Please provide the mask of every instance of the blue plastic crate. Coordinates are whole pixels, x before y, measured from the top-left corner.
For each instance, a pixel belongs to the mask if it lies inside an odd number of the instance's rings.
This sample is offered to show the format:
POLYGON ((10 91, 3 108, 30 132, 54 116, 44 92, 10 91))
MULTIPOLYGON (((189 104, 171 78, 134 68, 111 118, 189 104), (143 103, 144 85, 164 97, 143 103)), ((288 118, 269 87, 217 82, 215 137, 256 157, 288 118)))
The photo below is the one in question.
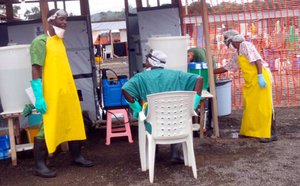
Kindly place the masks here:
POLYGON ((3 150, 10 149, 9 135, 3 135, 5 136, 0 136, 0 150, 3 150))
POLYGON ((0 149, 0 160, 9 158, 9 149, 0 149))
POLYGON ((103 92, 103 97, 104 107, 106 108, 113 107, 117 107, 128 106, 128 105, 123 94, 121 90, 123 85, 128 81, 127 78, 120 78, 122 79, 114 80, 110 80, 104 79, 102 80, 103 92))

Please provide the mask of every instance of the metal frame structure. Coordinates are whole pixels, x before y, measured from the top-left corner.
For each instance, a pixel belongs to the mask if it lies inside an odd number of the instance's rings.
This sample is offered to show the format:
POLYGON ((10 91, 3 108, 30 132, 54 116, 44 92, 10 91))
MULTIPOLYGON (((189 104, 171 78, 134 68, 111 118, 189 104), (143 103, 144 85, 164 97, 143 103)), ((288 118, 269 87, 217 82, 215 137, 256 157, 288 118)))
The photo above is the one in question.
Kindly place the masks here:
MULTIPOLYGON (((213 110, 214 134, 217 137, 219 137, 219 131, 217 114, 215 85, 213 75, 213 71, 212 54, 209 43, 209 33, 208 16, 207 9, 206 0, 201 0, 202 8, 202 18, 205 41, 207 52, 208 66, 210 77, 210 90, 214 97, 212 105, 213 110)), ((41 16, 43 24, 44 30, 47 30, 47 16, 49 9, 48 2, 54 2, 63 1, 61 2, 70 1, 74 1, 72 0, 25 0, 28 2, 39 2, 40 4, 41 16)), ((8 21, 13 20, 13 8, 12 4, 19 3, 24 0, 0 0, 0 4, 6 4, 6 15, 8 21)), ((90 15, 89 4, 89 0, 80 0, 81 15, 84 16, 90 15)), ((171 4, 178 5, 180 8, 180 15, 182 15, 183 11, 181 0, 171 0, 171 4)), ((128 0, 124 0, 125 6, 125 12, 127 18, 129 15, 129 9, 128 0)), ((142 0, 136 0, 136 4, 137 10, 143 8, 143 4, 142 0)), ((157 0, 157 5, 160 6, 160 0, 157 0)), ((146 0, 147 5, 148 7, 150 1, 146 0)), ((183 17, 184 16, 180 16, 182 20, 183 17)), ((181 20, 182 24, 184 22, 181 20)), ((183 30, 183 26, 181 29, 183 30)))

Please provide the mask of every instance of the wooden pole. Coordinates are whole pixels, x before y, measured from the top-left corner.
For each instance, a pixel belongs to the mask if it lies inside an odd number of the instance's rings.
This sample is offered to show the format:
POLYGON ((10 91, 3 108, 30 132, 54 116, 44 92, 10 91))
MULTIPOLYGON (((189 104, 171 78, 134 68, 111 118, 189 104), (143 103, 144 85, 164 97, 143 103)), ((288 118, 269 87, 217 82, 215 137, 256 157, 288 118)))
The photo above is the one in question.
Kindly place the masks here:
POLYGON ((87 16, 90 15, 89 3, 88 0, 80 0, 81 15, 83 16, 87 16))
POLYGON ((13 8, 12 3, 7 3, 5 4, 6 6, 6 11, 7 21, 12 20, 14 19, 13 14, 13 8))
POLYGON ((40 4, 41 14, 42 21, 44 33, 46 33, 48 29, 48 25, 47 16, 49 9, 48 5, 48 1, 46 0, 40 0, 40 4))
POLYGON ((57 0, 53 0, 54 2, 54 8, 57 9, 58 8, 57 5, 57 0))
POLYGON ((67 2, 63 1, 63 9, 66 10, 66 3, 67 2))
MULTIPOLYGON (((127 25, 129 25, 128 21, 129 11, 129 5, 128 0, 124 0, 125 6, 125 11, 126 25, 127 29, 129 26, 127 25)), ((128 28, 126 31, 127 38, 126 47, 126 55, 128 58, 129 60, 129 43, 128 28)))
POLYGON ((143 7, 142 2, 142 0, 136 0, 136 5, 137 9, 138 9, 143 7))
POLYGON ((139 11, 143 8, 143 4, 142 0, 136 0, 136 10, 139 11))
POLYGON ((181 1, 178 0, 176 3, 176 4, 178 7, 180 20, 181 30, 181 35, 185 36, 186 34, 186 32, 184 20, 185 15, 184 17, 184 12, 181 1))
POLYGON ((205 40, 206 52, 208 62, 209 80, 210 93, 213 95, 212 102, 212 113, 214 128, 214 135, 215 137, 219 137, 219 129, 217 113, 217 107, 216 96, 215 85, 213 69, 213 64, 211 51, 210 46, 209 27, 208 22, 209 22, 208 18, 208 14, 207 9, 206 0, 201 0, 202 12, 202 19, 204 35, 205 40))
POLYGON ((111 50, 111 56, 110 57, 111 59, 114 58, 114 43, 112 30, 111 29, 109 33, 110 39, 110 43, 112 52, 111 50))
POLYGON ((126 19, 129 13, 129 5, 128 0, 124 0, 125 14, 126 19))
MULTIPOLYGON (((180 4, 179 3, 179 0, 171 0, 171 4, 176 5, 180 4)), ((181 1, 180 2, 181 4, 181 1)))

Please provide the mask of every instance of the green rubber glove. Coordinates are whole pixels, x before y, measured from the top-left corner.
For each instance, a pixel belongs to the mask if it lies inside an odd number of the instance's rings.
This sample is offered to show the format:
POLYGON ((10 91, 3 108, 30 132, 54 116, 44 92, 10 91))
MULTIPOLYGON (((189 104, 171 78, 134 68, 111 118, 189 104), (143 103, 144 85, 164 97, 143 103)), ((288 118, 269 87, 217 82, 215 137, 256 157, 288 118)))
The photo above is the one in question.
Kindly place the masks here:
POLYGON ((139 112, 133 112, 133 115, 134 119, 138 120, 139 112))
POLYGON ((23 110, 23 114, 26 118, 28 116, 33 112, 31 111, 35 108, 34 105, 30 104, 26 104, 23 110))
POLYGON ((42 82, 40 78, 38 79, 33 80, 29 83, 31 83, 31 86, 33 90, 36 100, 35 102, 35 106, 36 110, 42 114, 45 114, 47 110, 47 107, 43 96, 42 87, 42 82))
POLYGON ((126 101, 129 105, 130 107, 133 111, 133 115, 135 119, 138 119, 138 114, 142 109, 141 105, 136 101, 133 102, 135 103, 131 103, 126 100, 126 101))
POLYGON ((200 102, 201 98, 201 96, 196 93, 195 99, 194 102, 194 108, 195 110, 198 106, 200 102))

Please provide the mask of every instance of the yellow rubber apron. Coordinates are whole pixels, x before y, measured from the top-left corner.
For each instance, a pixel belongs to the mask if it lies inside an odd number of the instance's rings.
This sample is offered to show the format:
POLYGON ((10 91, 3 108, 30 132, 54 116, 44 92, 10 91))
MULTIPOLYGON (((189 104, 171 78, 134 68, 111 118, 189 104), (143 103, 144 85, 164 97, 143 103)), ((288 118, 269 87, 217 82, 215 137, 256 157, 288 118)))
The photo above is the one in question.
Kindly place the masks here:
POLYGON ((261 88, 258 83, 258 77, 256 65, 250 63, 248 59, 244 55, 239 55, 238 60, 239 65, 241 69, 245 82, 243 88, 243 97, 244 109, 241 127, 240 132, 241 135, 260 138, 270 138, 271 133, 272 111, 273 106, 272 105, 272 93, 271 76, 270 72, 264 66, 262 69, 262 73, 267 85, 266 88, 261 88))
POLYGON ((55 35, 55 36, 47 38, 46 47, 46 57, 43 72, 43 90, 44 96, 47 106, 47 112, 43 115, 45 139, 49 153, 53 153, 56 149, 57 146, 63 142, 75 140, 84 140, 86 137, 82 115, 79 99, 66 52, 66 50, 62 40, 55 35))

